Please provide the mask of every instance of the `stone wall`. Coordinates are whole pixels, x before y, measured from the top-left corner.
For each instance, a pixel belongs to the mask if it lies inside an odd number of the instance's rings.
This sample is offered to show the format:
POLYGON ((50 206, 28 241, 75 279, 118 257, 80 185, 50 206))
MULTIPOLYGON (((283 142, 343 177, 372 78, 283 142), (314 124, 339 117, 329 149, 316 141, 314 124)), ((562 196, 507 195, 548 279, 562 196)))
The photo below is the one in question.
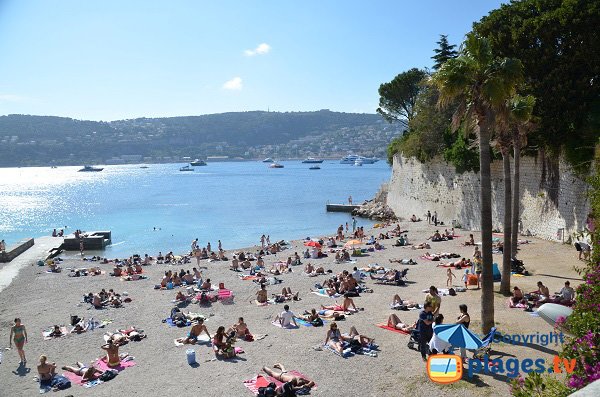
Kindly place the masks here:
MULTIPOLYGON (((480 198, 479 193, 480 181, 478 173, 469 172, 457 174, 453 166, 440 159, 424 164, 412 158, 407 158, 397 155, 394 160, 387 202, 398 217, 409 218, 413 213, 422 218, 427 211, 437 211, 439 219, 449 225, 454 219, 465 229, 480 230, 480 198)), ((521 217, 520 233, 524 233, 528 231, 533 235, 544 239, 566 241, 572 233, 583 230, 589 210, 589 203, 587 199, 588 185, 576 176, 564 162, 558 162, 554 172, 550 172, 546 163, 539 158, 523 157, 521 161, 521 217)), ((501 160, 491 164, 492 182, 492 207, 494 228, 502 229, 504 209, 503 169, 501 160)))
POLYGON ((18 242, 13 246, 7 247, 6 252, 0 252, 0 263, 4 263, 9 262, 34 245, 34 238, 28 238, 18 242))

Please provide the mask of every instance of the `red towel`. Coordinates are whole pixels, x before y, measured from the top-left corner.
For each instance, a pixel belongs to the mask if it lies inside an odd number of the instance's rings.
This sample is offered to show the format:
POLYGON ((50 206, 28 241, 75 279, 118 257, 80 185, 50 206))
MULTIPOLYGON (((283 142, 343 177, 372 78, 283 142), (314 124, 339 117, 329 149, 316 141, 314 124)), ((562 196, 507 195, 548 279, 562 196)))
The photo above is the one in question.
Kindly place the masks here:
POLYGON ((393 327, 388 326, 387 324, 382 323, 380 324, 376 324, 377 327, 388 330, 393 332, 402 333, 400 334, 410 335, 410 332, 397 329, 393 327))

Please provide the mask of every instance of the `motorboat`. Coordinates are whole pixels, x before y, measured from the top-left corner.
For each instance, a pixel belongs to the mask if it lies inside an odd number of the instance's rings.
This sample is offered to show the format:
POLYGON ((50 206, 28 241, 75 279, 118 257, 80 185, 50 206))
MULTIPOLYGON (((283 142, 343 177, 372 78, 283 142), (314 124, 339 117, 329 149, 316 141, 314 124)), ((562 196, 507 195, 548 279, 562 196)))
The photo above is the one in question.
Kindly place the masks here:
POLYGON ((356 161, 360 159, 361 160, 363 164, 372 164, 380 160, 377 158, 369 158, 361 156, 355 155, 348 155, 340 160, 341 165, 342 164, 347 164, 354 165, 356 161))
POLYGON ((304 163, 313 163, 318 164, 323 163, 324 160, 321 159, 321 160, 310 157, 307 158, 301 162, 304 163))
POLYGON ((273 163, 274 161, 273 159, 268 157, 269 158, 265 158, 264 160, 261 161, 264 163, 273 163))
POLYGON ((194 170, 190 165, 186 165, 186 166, 180 168, 179 171, 184 172, 190 171, 194 171, 194 170))
POLYGON ((319 170, 321 169, 320 166, 317 165, 309 167, 309 170, 319 170))
POLYGON ((195 159, 194 161, 190 162, 190 165, 193 166, 205 166, 208 164, 203 160, 195 159))
POLYGON ((103 168, 95 167, 87 165, 86 164, 83 168, 78 170, 78 172, 99 172, 103 170, 103 168))
POLYGON ((284 166, 283 165, 276 162, 274 162, 269 165, 269 168, 284 168, 284 166))

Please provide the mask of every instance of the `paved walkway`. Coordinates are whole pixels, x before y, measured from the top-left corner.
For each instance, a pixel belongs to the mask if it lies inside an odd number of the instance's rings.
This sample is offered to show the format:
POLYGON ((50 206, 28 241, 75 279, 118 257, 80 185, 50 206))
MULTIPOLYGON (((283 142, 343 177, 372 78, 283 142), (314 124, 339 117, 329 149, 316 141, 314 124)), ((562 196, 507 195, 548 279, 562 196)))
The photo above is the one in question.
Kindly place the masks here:
POLYGON ((9 285, 23 267, 28 265, 35 264, 38 260, 46 258, 50 249, 58 247, 62 242, 62 238, 54 238, 49 236, 37 237, 33 246, 10 262, 2 264, 0 264, 0 292, 9 285))

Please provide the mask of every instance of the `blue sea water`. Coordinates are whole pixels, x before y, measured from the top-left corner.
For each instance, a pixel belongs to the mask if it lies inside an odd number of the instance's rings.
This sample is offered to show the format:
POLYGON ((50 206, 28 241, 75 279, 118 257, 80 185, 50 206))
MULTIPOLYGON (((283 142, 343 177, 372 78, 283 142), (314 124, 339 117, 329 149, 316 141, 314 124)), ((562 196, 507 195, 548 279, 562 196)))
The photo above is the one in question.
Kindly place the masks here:
MULTIPOLYGON (((345 202, 351 194, 355 203, 372 198, 381 184, 390 178, 390 167, 383 161, 360 167, 340 164, 336 161, 325 160, 320 170, 308 170, 310 165, 295 161, 282 162, 284 169, 271 169, 263 162, 221 162, 195 168, 195 172, 179 172, 180 164, 153 164, 142 170, 139 165, 106 166, 102 172, 76 172, 80 167, 0 168, 0 238, 5 239, 8 245, 22 238, 49 235, 53 228, 66 228, 66 232, 77 230, 111 230, 113 243, 104 253, 111 257, 143 253, 155 254, 159 251, 183 252, 188 250, 192 239, 199 238, 201 246, 210 241, 214 248, 221 239, 225 249, 256 245, 263 233, 271 236, 271 241, 335 233, 338 225, 351 221, 351 215, 342 213, 326 213, 325 202, 345 202)), ((372 222, 361 219, 359 225, 370 226, 372 222)))

